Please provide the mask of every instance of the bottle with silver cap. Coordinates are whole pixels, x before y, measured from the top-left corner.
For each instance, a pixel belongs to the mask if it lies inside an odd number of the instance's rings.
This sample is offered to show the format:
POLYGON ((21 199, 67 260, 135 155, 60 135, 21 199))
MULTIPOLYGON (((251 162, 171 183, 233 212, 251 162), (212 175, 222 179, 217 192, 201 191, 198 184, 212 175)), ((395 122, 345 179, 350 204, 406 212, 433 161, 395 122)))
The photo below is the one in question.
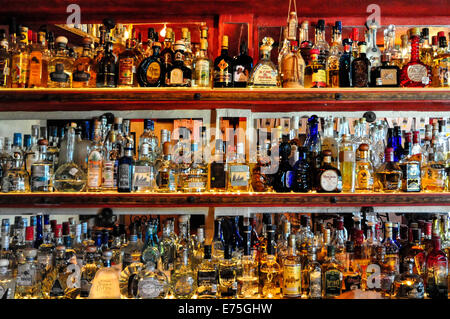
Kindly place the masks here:
POLYGON ((73 69, 74 59, 68 55, 67 45, 69 40, 65 37, 61 36, 56 38, 56 45, 57 47, 56 54, 50 58, 48 65, 48 72, 49 76, 48 81, 48 88, 70 88, 72 84, 72 73, 73 69))
POLYGON ((120 299, 121 297, 119 283, 119 274, 116 269, 111 267, 112 251, 107 251, 103 252, 103 267, 98 270, 92 282, 91 288, 88 299, 120 299))
POLYGON ((181 263, 177 269, 176 269, 171 277, 171 284, 174 297, 178 299, 189 299, 193 296, 197 289, 197 281, 195 280, 196 276, 189 261, 189 252, 187 248, 184 248, 181 253, 181 263))
POLYGON ((37 249, 28 249, 24 251, 25 262, 19 265, 18 268, 16 280, 16 284, 15 299, 35 299, 41 297, 41 281, 40 274, 37 267, 35 260, 37 253, 37 249))
POLYGON ((12 167, 6 171, 2 180, 2 192, 6 193, 11 192, 30 192, 30 186, 29 181, 30 177, 28 173, 25 169, 23 163, 23 155, 16 151, 13 155, 12 167))

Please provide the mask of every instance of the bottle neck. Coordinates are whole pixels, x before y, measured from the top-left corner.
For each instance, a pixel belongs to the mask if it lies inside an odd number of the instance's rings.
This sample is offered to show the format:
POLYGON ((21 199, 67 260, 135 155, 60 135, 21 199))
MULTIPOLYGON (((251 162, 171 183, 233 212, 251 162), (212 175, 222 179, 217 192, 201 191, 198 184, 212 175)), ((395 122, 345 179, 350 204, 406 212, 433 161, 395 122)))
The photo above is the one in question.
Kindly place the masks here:
POLYGON ((420 38, 417 36, 415 35, 411 37, 411 57, 410 62, 418 62, 419 60, 419 44, 420 38))

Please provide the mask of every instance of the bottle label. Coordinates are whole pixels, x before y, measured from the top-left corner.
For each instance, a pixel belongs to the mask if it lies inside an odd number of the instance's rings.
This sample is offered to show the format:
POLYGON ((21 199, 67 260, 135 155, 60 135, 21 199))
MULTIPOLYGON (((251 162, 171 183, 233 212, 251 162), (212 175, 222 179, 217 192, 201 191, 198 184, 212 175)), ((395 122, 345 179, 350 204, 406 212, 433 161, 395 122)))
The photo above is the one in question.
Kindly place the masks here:
POLYGON ((200 87, 206 87, 210 86, 210 64, 208 60, 198 60, 196 64, 195 69, 196 81, 196 85, 200 87))
POLYGON ((119 70, 118 85, 133 85, 133 58, 122 58, 119 62, 119 70))
POLYGON ((23 53, 21 53, 13 56, 12 60, 11 81, 14 84, 25 84, 27 80, 29 70, 28 55, 23 53))
POLYGON ((373 185, 373 178, 370 171, 366 169, 360 169, 357 174, 357 181, 358 189, 367 190, 371 190, 373 185))
POLYGON ((70 78, 69 74, 65 72, 63 63, 56 63, 55 66, 55 71, 51 72, 50 75, 50 80, 54 82, 61 83, 69 83, 70 79, 70 78))
POLYGON ((300 264, 291 265, 287 264, 285 264, 283 268, 284 273, 283 274, 284 281, 283 282, 284 286, 283 287, 283 295, 290 296, 288 295, 293 295, 297 296, 301 294, 301 269, 300 264))
POLYGON ((322 69, 318 69, 320 70, 314 70, 312 73, 312 85, 315 86, 326 86, 326 71, 322 69))
POLYGON ((115 164, 115 162, 113 161, 106 161, 104 164, 103 168, 102 177, 102 186, 105 188, 113 188, 117 185, 114 185, 115 164))
POLYGON ((345 291, 349 291, 353 290, 360 289, 361 283, 361 277, 359 274, 356 274, 352 275, 347 275, 344 280, 345 291))
POLYGON ((151 167, 149 166, 135 166, 134 177, 134 184, 133 182, 134 187, 151 187, 152 185, 152 180, 154 179, 151 167))
POLYGON ((200 181, 188 181, 188 188, 193 189, 198 189, 205 188, 205 183, 200 181))
POLYGON ((36 281, 36 269, 31 266, 30 264, 26 263, 25 264, 19 265, 18 268, 18 272, 16 280, 16 285, 19 286, 24 286, 29 287, 35 285, 36 281))
POLYGON ((414 82, 417 82, 422 83, 424 78, 428 79, 428 73, 427 69, 424 65, 420 64, 414 64, 407 67, 407 75, 410 80, 414 82))
POLYGON ((235 187, 236 186, 244 186, 244 187, 248 186, 250 176, 249 167, 246 165, 230 165, 229 168, 230 168, 229 173, 230 182, 231 186, 235 187))
POLYGON ((159 63, 157 62, 151 62, 147 69, 146 75, 147 81, 151 84, 156 84, 160 78, 161 74, 161 67, 159 63))
POLYGON ((448 87, 450 84, 450 58, 445 58, 441 60, 439 64, 435 66, 434 70, 435 76, 439 82, 440 83, 436 83, 438 86, 443 87, 448 87))
POLYGON ((206 289, 206 292, 214 290, 214 293, 217 289, 217 272, 214 270, 207 271, 199 270, 197 274, 197 283, 198 287, 208 287, 211 289, 206 289))
POLYGON ((39 86, 41 85, 42 77, 42 52, 38 51, 33 51, 30 55, 30 63, 29 70, 30 68, 29 82, 29 86, 39 86))
POLYGON ((393 68, 391 69, 382 69, 380 70, 380 74, 381 84, 382 86, 393 85, 393 86, 398 85, 397 78, 397 69, 393 68))
POLYGON ((249 78, 249 71, 242 65, 237 65, 235 66, 234 77, 234 82, 238 82, 247 83, 249 78))
POLYGON ((256 70, 254 74, 253 75, 253 83, 254 85, 265 86, 277 86, 277 71, 268 65, 260 65, 256 70))
POLYGON ((402 165, 403 171, 406 181, 405 185, 406 187, 406 191, 411 192, 419 192, 421 189, 421 175, 420 164, 418 163, 407 163, 404 165, 402 165))
POLYGON ((165 286, 155 278, 149 277, 151 278, 144 278, 138 281, 138 296, 139 298, 148 299, 153 299, 159 297, 164 290, 165 286))
POLYGON ((179 85, 183 84, 183 71, 179 68, 174 68, 170 73, 170 85, 179 85))
POLYGON ((309 294, 310 298, 321 298, 322 296, 322 276, 321 271, 315 270, 317 271, 311 271, 309 275, 309 294))
POLYGON ((88 187, 92 187, 94 188, 101 187, 102 179, 101 175, 102 171, 102 167, 101 154, 97 151, 95 151, 96 154, 91 153, 92 159, 89 160, 88 165, 88 178, 87 183, 88 187), (95 160, 99 157, 97 156, 100 156, 100 160, 95 160))
POLYGON ((31 188, 34 189, 38 189, 42 187, 48 187, 50 183, 51 172, 50 174, 51 169, 49 165, 32 165, 31 168, 31 188))
POLYGON ((229 73, 229 64, 223 59, 217 64, 218 70, 215 70, 214 74, 214 78, 215 82, 226 83, 231 83, 232 81, 232 75, 230 71, 229 73))
POLYGON ((340 295, 341 291, 342 283, 342 274, 339 270, 335 269, 333 269, 325 272, 325 286, 324 288, 326 297, 327 296, 336 296, 340 295))
POLYGON ((161 171, 159 174, 159 185, 158 185, 160 189, 166 189, 170 191, 176 191, 175 176, 175 175, 173 172, 169 171, 161 171))
POLYGON ((333 170, 325 170, 320 177, 320 183, 321 187, 324 191, 331 192, 337 190, 338 186, 338 174, 333 170))
POLYGON ((86 72, 85 66, 83 63, 79 63, 74 67, 74 71, 72 76, 73 78, 73 82, 85 82, 85 83, 89 82, 91 76, 90 73, 86 72))
POLYGON ((130 165, 128 164, 122 164, 119 166, 118 173, 118 186, 121 188, 127 188, 131 187, 130 182, 130 165))
POLYGON ((220 163, 212 162, 210 166, 210 188, 223 189, 225 189, 226 185, 226 178, 225 165, 224 163, 220 163))

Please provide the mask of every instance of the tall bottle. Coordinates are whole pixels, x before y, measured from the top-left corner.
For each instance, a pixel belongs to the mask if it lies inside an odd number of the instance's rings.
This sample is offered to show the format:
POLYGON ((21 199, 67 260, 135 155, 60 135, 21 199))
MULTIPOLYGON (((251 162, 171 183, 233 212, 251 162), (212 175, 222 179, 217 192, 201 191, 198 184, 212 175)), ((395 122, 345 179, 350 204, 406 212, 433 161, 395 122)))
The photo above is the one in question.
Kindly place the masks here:
POLYGON ((11 88, 25 88, 28 80, 29 74, 29 59, 30 59, 28 43, 28 28, 23 26, 19 27, 19 39, 18 43, 13 46, 11 56, 11 88))
POLYGON ((253 58, 248 55, 248 47, 246 42, 241 42, 240 47, 239 54, 233 58, 233 87, 246 87, 249 79, 250 73, 253 67, 253 58))
POLYGON ((137 86, 136 74, 136 70, 138 66, 138 58, 133 50, 131 46, 131 40, 127 38, 126 43, 126 47, 124 51, 118 56, 118 66, 117 87, 130 87, 137 86))
POLYGON ((342 292, 342 288, 343 274, 341 270, 341 266, 335 258, 335 247, 330 244, 327 248, 327 258, 322 267, 323 289, 323 298, 334 298, 339 296, 342 292))
POLYGON ((281 57, 280 70, 281 86, 288 88, 303 88, 304 86, 305 67, 306 67, 305 63, 301 55, 296 41, 291 41, 290 45, 290 49, 285 55, 281 57))
POLYGON ((83 48, 82 55, 74 61, 72 76, 72 87, 76 88, 87 87, 91 88, 96 87, 97 79, 96 67, 91 48, 92 44, 92 39, 88 37, 83 38, 83 48))
POLYGON ((228 183, 227 190, 233 192, 244 192, 248 191, 250 183, 250 169, 245 157, 244 143, 238 143, 236 148, 236 152, 228 164, 228 183))
POLYGON ((48 141, 44 139, 40 139, 38 143, 39 147, 39 157, 37 161, 31 165, 31 191, 33 192, 40 191, 45 192, 49 192, 53 191, 53 187, 51 178, 53 174, 53 166, 51 162, 47 160, 47 149, 48 141))
POLYGON ((287 135, 283 135, 282 140, 279 146, 280 161, 279 164, 278 171, 274 174, 273 179, 273 187, 276 192, 290 192, 292 187, 293 182, 294 172, 289 162, 289 156, 291 153, 291 147, 289 143, 287 135))
POLYGON ((342 24, 340 21, 336 21, 335 25, 333 28, 333 34, 332 45, 330 49, 329 55, 326 61, 327 79, 327 87, 335 88, 340 87, 340 63, 341 57, 344 53, 344 49, 342 45, 342 24))
POLYGON ((297 298, 301 296, 302 289, 301 284, 302 275, 300 256, 297 256, 296 249, 296 238, 294 234, 291 234, 289 238, 288 254, 283 263, 283 282, 282 291, 283 297, 288 298, 297 298))
POLYGON ((30 71, 27 87, 47 87, 48 73, 47 75, 48 67, 48 63, 50 57, 46 48, 45 37, 46 33, 40 30, 39 33, 33 33, 33 44, 31 48, 30 57, 30 63, 29 67, 30 71))
POLYGON ((123 156, 119 158, 118 163, 118 181, 117 188, 118 192, 131 192, 133 188, 134 161, 133 156, 133 149, 132 145, 128 144, 127 145, 123 156))
POLYGON ((5 30, 1 29, 0 32, 0 86, 1 88, 10 87, 11 83, 10 84, 11 79, 10 75, 11 69, 11 57, 9 47, 8 39, 7 39, 5 30))
POLYGON ((228 54, 228 36, 224 35, 222 39, 221 49, 221 53, 214 61, 214 66, 213 77, 214 79, 213 86, 218 88, 231 87, 233 86, 233 62, 232 58, 228 54))
POLYGON ((355 165, 356 165, 355 161, 356 157, 353 144, 351 140, 349 135, 343 135, 341 143, 339 149, 339 157, 340 171, 342 175, 342 190, 345 192, 354 192, 355 188, 355 165))
POLYGON ((356 163, 356 179, 355 188, 356 192, 368 192, 373 191, 374 183, 374 172, 372 164, 369 157, 369 145, 364 143, 360 144, 358 149, 359 153, 359 157, 356 163))
POLYGON ((299 44, 302 57, 305 62, 305 65, 308 65, 310 62, 310 51, 312 47, 312 44, 310 40, 309 42, 309 22, 307 21, 303 21, 300 28, 299 29, 299 44))
POLYGON ((184 41, 180 40, 175 42, 174 49, 174 60, 172 66, 166 69, 166 80, 165 85, 171 87, 190 87, 192 79, 192 70, 185 65, 185 53, 186 49, 184 41))
POLYGON ((325 35, 325 20, 320 19, 318 22, 316 26, 315 35, 315 42, 313 48, 319 50, 318 57, 318 62, 323 65, 325 65, 329 55, 330 46, 326 40, 325 35))
POLYGON ((167 70, 171 68, 173 64, 174 58, 174 54, 172 46, 173 46, 173 39, 172 41, 173 32, 171 28, 167 28, 164 43, 164 47, 160 53, 162 65, 163 67, 164 78, 163 83, 165 84, 167 81, 168 73, 167 75, 167 70))
POLYGON ((105 47, 105 51, 98 63, 97 68, 98 68, 97 75, 97 87, 116 87, 117 69, 116 58, 113 52, 113 46, 112 42, 107 42, 105 47))
POLYGON ((96 121, 94 131, 94 139, 87 158, 88 163, 87 168, 88 166, 87 173, 88 177, 87 184, 87 190, 91 192, 98 192, 102 190, 102 176, 104 160, 104 152, 100 128, 100 123, 96 121))
POLYGON ((194 62, 195 67, 192 82, 193 87, 212 87, 211 65, 211 61, 208 56, 207 47, 207 39, 200 39, 200 48, 199 53, 194 62))
POLYGON ((433 244, 432 249, 428 254, 426 260, 426 272, 425 277, 426 287, 426 291, 429 297, 433 299, 448 299, 448 259, 445 253, 441 249, 441 237, 434 237, 432 241, 433 244))
POLYGON ((352 87, 368 87, 369 83, 369 74, 370 62, 366 56, 366 42, 359 42, 358 45, 359 56, 353 60, 351 65, 352 75, 352 87))
POLYGON ((281 268, 276 260, 274 242, 274 230, 272 229, 267 233, 266 256, 261 260, 260 271, 260 281, 261 297, 268 299, 279 298, 281 291, 281 277, 281 268))

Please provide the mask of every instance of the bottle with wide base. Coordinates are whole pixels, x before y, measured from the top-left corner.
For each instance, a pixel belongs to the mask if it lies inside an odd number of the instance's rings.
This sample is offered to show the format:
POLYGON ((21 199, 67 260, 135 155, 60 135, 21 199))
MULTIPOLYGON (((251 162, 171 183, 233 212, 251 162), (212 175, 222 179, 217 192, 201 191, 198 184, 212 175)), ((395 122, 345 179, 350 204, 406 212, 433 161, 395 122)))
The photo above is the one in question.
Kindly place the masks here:
POLYGON ((116 269, 111 267, 112 251, 107 250, 103 254, 103 267, 98 270, 92 282, 91 290, 89 295, 89 299, 120 299, 119 277, 119 273, 116 269))

